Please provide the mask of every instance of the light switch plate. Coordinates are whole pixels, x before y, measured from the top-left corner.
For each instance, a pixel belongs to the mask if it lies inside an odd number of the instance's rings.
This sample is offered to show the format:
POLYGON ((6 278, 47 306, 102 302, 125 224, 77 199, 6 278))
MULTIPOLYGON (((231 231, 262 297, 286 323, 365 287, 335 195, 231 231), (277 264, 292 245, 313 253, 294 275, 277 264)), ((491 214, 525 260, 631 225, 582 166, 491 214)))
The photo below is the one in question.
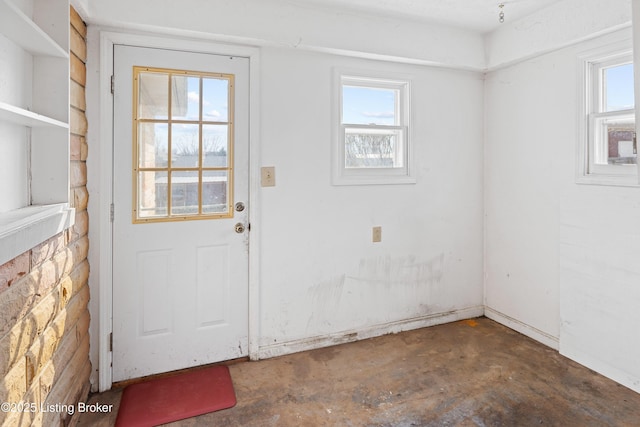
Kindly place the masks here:
POLYGON ((266 187, 275 186, 275 167, 271 166, 267 167, 262 167, 261 170, 261 183, 262 187, 266 187))
POLYGON ((382 236, 382 231, 381 226, 376 226, 372 228, 372 240, 374 243, 377 242, 381 242, 382 236))

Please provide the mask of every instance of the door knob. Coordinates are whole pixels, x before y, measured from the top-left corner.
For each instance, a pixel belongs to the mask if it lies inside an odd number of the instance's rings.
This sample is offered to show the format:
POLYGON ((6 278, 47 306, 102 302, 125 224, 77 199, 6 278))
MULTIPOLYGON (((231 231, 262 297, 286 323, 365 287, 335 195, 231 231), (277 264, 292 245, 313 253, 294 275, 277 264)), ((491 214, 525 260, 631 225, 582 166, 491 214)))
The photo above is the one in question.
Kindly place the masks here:
POLYGON ((241 234, 239 233, 243 233, 245 231, 245 227, 243 223, 240 222, 235 225, 235 232, 241 234))

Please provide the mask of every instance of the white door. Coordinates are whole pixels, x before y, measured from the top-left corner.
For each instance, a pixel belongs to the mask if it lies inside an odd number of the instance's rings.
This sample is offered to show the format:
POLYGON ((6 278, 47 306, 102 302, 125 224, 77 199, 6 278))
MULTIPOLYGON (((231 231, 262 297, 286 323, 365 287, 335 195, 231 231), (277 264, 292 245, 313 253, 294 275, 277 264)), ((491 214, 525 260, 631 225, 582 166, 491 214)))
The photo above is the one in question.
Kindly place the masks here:
POLYGON ((113 382, 240 357, 248 355, 248 222, 248 75, 248 59, 244 58, 116 45, 114 51, 113 252, 113 382))

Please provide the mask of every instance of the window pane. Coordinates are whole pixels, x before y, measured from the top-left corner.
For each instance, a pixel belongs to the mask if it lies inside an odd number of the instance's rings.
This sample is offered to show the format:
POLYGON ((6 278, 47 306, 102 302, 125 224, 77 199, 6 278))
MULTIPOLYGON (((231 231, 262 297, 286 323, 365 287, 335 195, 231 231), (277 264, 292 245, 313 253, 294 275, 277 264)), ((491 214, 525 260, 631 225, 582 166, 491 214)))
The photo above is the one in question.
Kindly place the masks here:
POLYGON ((198 171, 192 172, 179 171, 171 173, 171 215, 194 215, 199 213, 199 175, 198 171))
POLYGON ((225 79, 203 78, 203 121, 228 122, 228 107, 229 81, 225 79))
POLYGON ((139 80, 138 101, 138 118, 147 119, 168 119, 168 107, 169 103, 168 96, 168 74, 158 73, 149 73, 141 72, 138 76, 139 80))
POLYGON ((203 125, 203 145, 204 167, 224 167, 228 166, 228 125, 203 125))
POLYGON ((197 121, 200 117, 200 78, 191 76, 174 75, 172 78, 172 97, 171 101, 172 105, 172 120, 192 120, 197 121))
POLYGON ((397 125, 399 119, 397 116, 398 94, 398 90, 390 89, 343 85, 342 90, 343 101, 342 110, 342 124, 389 125, 397 125))
POLYGON ((166 167, 168 163, 168 133, 166 124, 144 122, 139 124, 138 131, 139 166, 145 168, 151 168, 166 167))
POLYGON ((637 160, 637 148, 634 143, 635 124, 633 117, 619 117, 617 118, 600 118, 596 120, 596 138, 594 150, 594 159, 596 164, 605 165, 621 165, 636 164, 637 160))
POLYGON ((345 168, 400 168, 404 166, 403 141, 402 131, 398 130, 354 129, 345 129, 345 168))
POLYGON ((149 218, 167 216, 167 172, 140 172, 138 175, 138 218, 149 218))
POLYGON ((199 163, 199 124, 181 124, 172 124, 171 151, 172 168, 198 167, 199 163))
POLYGON ((625 64, 604 69, 604 104, 605 112, 625 110, 634 108, 634 89, 633 64, 625 64))
POLYGON ((227 196, 228 180, 228 173, 225 171, 203 171, 203 213, 228 213, 228 200, 227 196))

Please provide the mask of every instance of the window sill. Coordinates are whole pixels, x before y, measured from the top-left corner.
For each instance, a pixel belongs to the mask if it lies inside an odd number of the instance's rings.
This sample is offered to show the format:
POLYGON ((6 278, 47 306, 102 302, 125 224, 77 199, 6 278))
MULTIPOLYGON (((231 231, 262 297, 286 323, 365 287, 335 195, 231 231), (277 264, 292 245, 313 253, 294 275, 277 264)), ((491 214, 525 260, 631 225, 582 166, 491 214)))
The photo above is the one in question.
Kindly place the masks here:
POLYGON ((399 176, 387 175, 349 175, 343 176, 334 176, 332 183, 335 186, 364 185, 391 185, 412 184, 416 184, 416 179, 412 176, 403 175, 399 176))
POLYGON ((598 185, 605 186, 632 187, 640 187, 640 183, 636 175, 616 175, 596 174, 580 175, 576 180, 576 184, 598 185))
POLYGON ((5 263, 72 226, 75 221, 75 209, 69 207, 66 203, 47 205, 35 205, 7 212, 0 213, 0 265, 5 263))

